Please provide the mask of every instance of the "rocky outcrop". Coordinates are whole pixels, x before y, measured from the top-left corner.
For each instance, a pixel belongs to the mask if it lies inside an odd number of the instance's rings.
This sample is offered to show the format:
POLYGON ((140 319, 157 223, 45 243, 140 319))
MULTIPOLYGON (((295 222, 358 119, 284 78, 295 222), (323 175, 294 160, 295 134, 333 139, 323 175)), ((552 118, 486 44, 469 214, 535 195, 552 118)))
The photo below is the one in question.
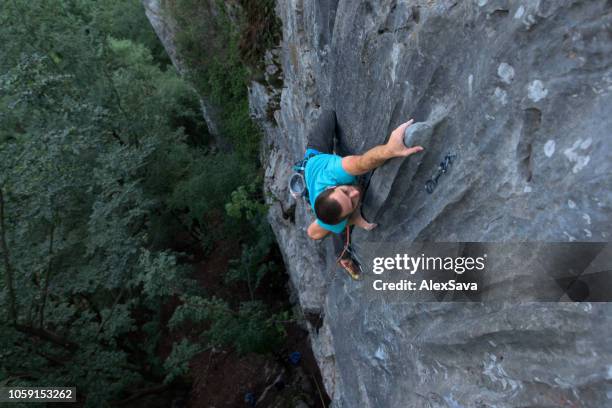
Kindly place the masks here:
MULTIPOLYGON (((163 45, 175 68, 182 74, 187 74, 188 68, 181 58, 180 54, 177 50, 176 40, 176 34, 180 28, 177 23, 169 12, 163 8, 163 0, 142 0, 146 15, 154 30, 163 45)), ((220 133, 220 112, 208 99, 199 95, 200 109, 207 126, 209 134, 213 136, 217 146, 224 150, 229 149, 229 143, 224 139, 220 133)), ((210 2, 212 8, 215 6, 214 2, 210 2)))
MULTIPOLYGON (((326 388, 336 407, 603 407, 612 405, 612 308, 606 303, 523 303, 511 298, 521 287, 501 301, 452 303, 429 297, 418 302, 371 290, 372 274, 367 267, 365 280, 356 283, 337 270, 330 239, 315 243, 306 237, 306 228, 312 218, 303 203, 292 200, 286 188, 292 165, 304 153, 306 134, 322 108, 335 108, 339 123, 342 154, 360 153, 384 141, 395 127, 410 117, 433 126, 418 139, 426 151, 406 160, 394 159, 372 174, 364 203, 364 215, 380 225, 373 232, 355 231, 352 238, 365 266, 371 264, 373 249, 422 242, 526 242, 564 241, 607 242, 612 232, 611 151, 612 107, 612 5, 610 1, 546 0, 385 0, 381 1, 315 0, 277 1, 277 12, 283 23, 283 42, 266 55, 265 80, 250 85, 251 114, 265 129, 262 156, 271 223, 283 253, 295 298, 305 315, 326 388), (447 172, 439 173, 441 162, 452 162, 447 172)), ((541 270, 537 255, 547 249, 540 243, 507 250, 502 263, 512 265, 492 283, 525 281, 525 277, 541 270)), ((143 0, 149 18, 178 70, 183 70, 173 39, 178 26, 161 10, 159 0, 143 0)), ((590 253, 590 264, 610 269, 610 251, 590 253)), ((203 100, 203 111, 213 135, 216 128, 210 109, 203 100)), ((589 270, 586 264, 578 266, 564 255, 563 268, 589 270)))
MULTIPOLYGON (((521 303, 511 301, 482 303, 408 302, 373 292, 369 281, 353 282, 336 269, 330 241, 311 242, 304 231, 311 219, 303 203, 292 201, 286 187, 292 163, 304 153, 306 133, 322 107, 337 110, 343 153, 360 153, 384 141, 395 127, 409 118, 436 124, 423 153, 405 160, 394 159, 371 176, 392 184, 371 182, 367 194, 375 195, 376 208, 365 206, 364 214, 380 225, 374 232, 354 231, 353 242, 364 249, 369 242, 460 241, 608 241, 612 232, 611 130, 612 126, 612 4, 608 1, 411 0, 397 1, 288 0, 276 3, 283 26, 283 40, 279 52, 284 80, 279 106, 271 121, 269 103, 277 92, 255 83, 251 89, 252 112, 265 128, 266 189, 271 193, 270 220, 285 258, 295 293, 308 319, 312 340, 328 392, 337 407, 511 407, 562 406, 602 407, 612 405, 610 386, 612 375, 612 308, 606 303, 521 303), (453 155, 453 164, 429 193, 424 187, 447 155, 453 155)), ((533 257, 518 265, 529 271, 533 257)))

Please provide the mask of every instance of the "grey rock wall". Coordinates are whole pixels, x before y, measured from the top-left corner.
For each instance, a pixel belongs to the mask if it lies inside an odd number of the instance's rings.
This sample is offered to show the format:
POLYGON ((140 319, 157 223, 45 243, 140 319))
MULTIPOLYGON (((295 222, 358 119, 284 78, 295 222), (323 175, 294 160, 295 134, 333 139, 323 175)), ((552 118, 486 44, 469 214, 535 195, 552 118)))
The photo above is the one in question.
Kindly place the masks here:
MULTIPOLYGON (((292 163, 304 153, 306 133, 322 107, 336 110, 341 129, 341 154, 360 153, 384 141, 395 127, 410 117, 435 125, 430 139, 420 141, 427 150, 406 160, 395 159, 373 173, 364 205, 364 215, 380 225, 372 232, 355 231, 352 238, 358 250, 373 242, 451 241, 606 241, 610 240, 612 96, 612 5, 610 1, 490 0, 456 1, 447 0, 395 1, 288 0, 277 3, 277 11, 283 22, 283 43, 267 55, 266 81, 250 86, 251 112, 265 130, 263 150, 271 222, 285 259, 295 297, 306 316, 314 350, 328 391, 335 407, 612 407, 612 311, 607 303, 562 304, 410 302, 369 289, 370 278, 354 283, 335 267, 331 242, 311 242, 304 231, 312 218, 303 204, 291 200, 286 187, 292 163), (423 188, 447 154, 455 155, 451 167, 430 194, 423 188), (282 89, 269 85, 283 80, 282 89)), ((173 39, 178 28, 155 0, 143 0, 148 17, 178 70, 184 72, 173 39)), ((217 135, 213 111, 203 99, 203 112, 212 133, 217 135)))
POLYGON ((370 184, 367 194, 374 195, 376 208, 364 206, 364 214, 380 225, 374 232, 355 231, 352 238, 359 249, 369 242, 456 241, 608 241, 611 233, 612 177, 612 5, 611 1, 406 0, 359 1, 355 0, 288 0, 277 2, 277 11, 283 22, 283 39, 279 52, 284 80, 279 107, 272 121, 266 113, 275 92, 257 83, 251 87, 251 111, 265 128, 266 189, 270 192, 270 220, 281 247, 296 296, 308 318, 313 345, 328 392, 335 407, 612 407, 612 309, 607 303, 407 303, 370 291, 364 282, 354 282, 336 269, 329 239, 316 243, 308 240, 305 230, 312 218, 302 203, 291 201, 286 187, 292 163, 304 153, 306 133, 321 107, 335 109, 340 123, 343 153, 360 153, 384 141, 395 127, 409 118, 436 124, 430 140, 423 141, 425 152, 405 160, 395 159, 371 176, 388 182, 370 184), (424 187, 448 152, 457 156, 430 195, 424 187))

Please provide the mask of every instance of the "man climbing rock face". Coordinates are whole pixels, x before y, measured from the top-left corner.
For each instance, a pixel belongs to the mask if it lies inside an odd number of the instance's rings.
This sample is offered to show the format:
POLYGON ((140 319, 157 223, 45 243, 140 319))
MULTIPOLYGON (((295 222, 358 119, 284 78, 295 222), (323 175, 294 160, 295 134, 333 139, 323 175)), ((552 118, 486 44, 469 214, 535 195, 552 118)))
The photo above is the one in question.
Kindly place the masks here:
POLYGON ((387 143, 375 147, 360 155, 353 155, 341 157, 333 153, 333 146, 334 140, 337 136, 337 125, 335 112, 326 109, 321 114, 313 130, 309 133, 305 157, 307 161, 305 167, 304 176, 309 195, 310 204, 314 211, 316 218, 309 226, 307 232, 309 237, 316 240, 324 238, 331 232, 340 233, 349 225, 355 225, 370 231, 377 225, 368 222, 362 217, 360 205, 362 200, 363 191, 357 184, 357 176, 362 175, 382 165, 386 160, 396 157, 405 157, 423 150, 421 146, 408 147, 404 145, 404 131, 412 124, 413 120, 404 123, 392 132, 387 143))

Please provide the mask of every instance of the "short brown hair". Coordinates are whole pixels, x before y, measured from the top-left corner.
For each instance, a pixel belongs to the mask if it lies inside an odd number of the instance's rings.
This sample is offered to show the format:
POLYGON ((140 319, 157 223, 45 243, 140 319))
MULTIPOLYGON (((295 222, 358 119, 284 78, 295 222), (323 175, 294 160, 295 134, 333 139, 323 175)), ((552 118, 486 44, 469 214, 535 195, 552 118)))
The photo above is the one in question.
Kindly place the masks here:
POLYGON ((330 225, 334 225, 339 223, 343 220, 341 216, 342 212, 342 208, 340 204, 330 196, 336 189, 330 188, 320 193, 315 202, 315 213, 318 218, 325 223, 330 225))

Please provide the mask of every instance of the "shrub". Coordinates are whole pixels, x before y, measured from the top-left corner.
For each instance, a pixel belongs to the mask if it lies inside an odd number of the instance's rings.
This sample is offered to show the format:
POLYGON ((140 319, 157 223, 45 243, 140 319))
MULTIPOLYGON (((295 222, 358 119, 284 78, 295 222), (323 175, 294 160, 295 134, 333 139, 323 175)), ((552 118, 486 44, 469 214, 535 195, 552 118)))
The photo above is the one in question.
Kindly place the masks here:
POLYGON ((275 314, 270 313, 262 302, 258 301, 241 302, 238 311, 233 311, 225 301, 216 297, 204 298, 197 296, 182 296, 183 304, 177 308, 169 323, 170 327, 175 330, 187 322, 191 325, 195 323, 209 323, 209 329, 200 333, 200 340, 210 346, 233 346, 239 354, 251 352, 264 353, 274 351, 282 342, 286 335, 283 324, 287 316, 286 312, 275 314))

